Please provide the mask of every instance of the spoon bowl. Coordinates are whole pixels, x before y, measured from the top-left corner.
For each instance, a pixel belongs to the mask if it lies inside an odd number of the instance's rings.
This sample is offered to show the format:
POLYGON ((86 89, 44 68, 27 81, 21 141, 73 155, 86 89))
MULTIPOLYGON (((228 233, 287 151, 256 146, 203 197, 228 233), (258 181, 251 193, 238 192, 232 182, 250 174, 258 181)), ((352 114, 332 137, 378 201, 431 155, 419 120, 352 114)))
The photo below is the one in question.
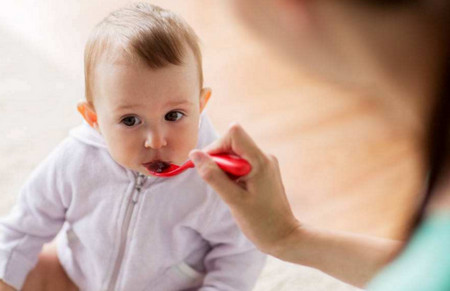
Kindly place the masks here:
MULTIPOLYGON (((222 170, 231 175, 235 177, 239 177, 247 175, 251 170, 251 166, 246 160, 234 155, 228 154, 211 154, 210 156, 222 170)), ((189 160, 180 166, 174 164, 170 164, 168 168, 161 172, 159 172, 148 170, 151 175, 159 177, 171 177, 179 174, 190 168, 196 167, 191 160, 189 160)))

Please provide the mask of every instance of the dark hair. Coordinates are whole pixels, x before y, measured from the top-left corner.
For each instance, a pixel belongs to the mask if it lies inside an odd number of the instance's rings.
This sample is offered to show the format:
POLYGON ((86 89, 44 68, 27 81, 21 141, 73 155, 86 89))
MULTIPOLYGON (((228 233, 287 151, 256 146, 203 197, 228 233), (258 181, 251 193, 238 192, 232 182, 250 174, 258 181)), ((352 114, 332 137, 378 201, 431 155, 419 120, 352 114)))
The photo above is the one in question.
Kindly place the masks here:
MULTIPOLYGON (((423 220, 425 216, 428 204, 437 193, 437 189, 444 178, 450 169, 450 39, 447 31, 450 24, 450 7, 445 0, 443 0, 437 9, 433 7, 433 14, 435 14, 439 26, 443 30, 439 33, 444 37, 443 41, 445 57, 442 67, 442 72, 435 95, 435 103, 428 124, 426 151, 427 158, 426 163, 428 167, 428 173, 425 190, 419 207, 412 222, 409 237, 420 224, 423 220)), ((411 2, 422 2, 415 0, 411 0, 411 2)))
POLYGON ((449 169, 450 153, 450 68, 450 57, 449 50, 448 48, 446 63, 444 69, 445 70, 440 81, 440 86, 436 98, 436 103, 429 122, 428 131, 428 138, 427 151, 428 159, 427 164, 429 168, 426 187, 423 199, 412 224, 412 230, 416 228, 420 223, 423 220, 426 208, 431 198, 436 192, 437 187, 444 177, 445 172, 449 169))
POLYGON ((441 1, 443 4, 438 9, 427 6, 426 1, 414 0, 368 0, 363 3, 380 9, 410 7, 414 5, 420 5, 420 9, 427 9, 433 14, 438 14, 436 20, 443 29, 446 40, 446 59, 436 92, 434 97, 435 103, 426 127, 428 128, 425 147, 425 164, 428 170, 424 192, 418 208, 416 210, 408 233, 409 239, 413 234, 414 230, 418 227, 423 220, 429 203, 432 197, 436 194, 436 190, 447 172, 450 168, 450 42, 446 32, 450 21, 449 17, 450 5, 446 5, 446 0, 441 1))

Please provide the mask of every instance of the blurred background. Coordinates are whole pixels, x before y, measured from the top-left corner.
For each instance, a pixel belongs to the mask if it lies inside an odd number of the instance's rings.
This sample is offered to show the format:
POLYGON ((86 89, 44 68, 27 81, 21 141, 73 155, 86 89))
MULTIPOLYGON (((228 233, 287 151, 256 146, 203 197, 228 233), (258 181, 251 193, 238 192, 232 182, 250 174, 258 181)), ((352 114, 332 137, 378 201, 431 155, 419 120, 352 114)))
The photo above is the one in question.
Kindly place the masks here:
MULTIPOLYGON (((392 118, 390 113, 400 109, 390 104, 383 104, 377 98, 313 78, 295 67, 267 43, 261 40, 241 22, 225 1, 197 0, 185 1, 159 0, 150 2, 176 12, 190 23, 202 41, 205 85, 212 88, 213 94, 207 110, 219 133, 223 134, 231 122, 238 121, 246 128, 263 150, 276 155, 279 160, 287 194, 296 215, 302 222, 328 228, 396 238, 401 238, 412 206, 409 197, 416 195, 421 186, 413 181, 419 181, 417 143, 414 139, 414 123, 405 112, 404 119, 392 118)), ((83 54, 84 44, 92 27, 114 9, 126 5, 126 0, 93 1, 83 0, 7 0, 1 3, 0 18, 0 215, 6 214, 12 206, 20 187, 32 170, 81 120, 76 110, 76 102, 84 97, 83 54)), ((255 290, 356 290, 316 271, 270 259, 257 285, 255 290)))

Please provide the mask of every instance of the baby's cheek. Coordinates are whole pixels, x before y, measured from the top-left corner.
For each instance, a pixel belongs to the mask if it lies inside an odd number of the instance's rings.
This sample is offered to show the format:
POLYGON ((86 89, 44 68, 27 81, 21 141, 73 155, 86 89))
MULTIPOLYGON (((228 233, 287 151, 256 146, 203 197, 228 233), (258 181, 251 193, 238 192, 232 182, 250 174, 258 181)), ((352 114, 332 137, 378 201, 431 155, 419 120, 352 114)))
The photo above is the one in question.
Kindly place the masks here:
POLYGON ((183 137, 178 139, 178 142, 183 149, 188 152, 196 147, 198 139, 198 128, 188 128, 190 129, 183 132, 183 137))
POLYGON ((132 168, 133 166, 134 161, 136 158, 135 156, 136 146, 134 146, 130 143, 125 142, 127 141, 121 140, 123 141, 117 141, 112 143, 109 148, 110 149, 110 153, 114 160, 121 165, 128 168, 132 168))

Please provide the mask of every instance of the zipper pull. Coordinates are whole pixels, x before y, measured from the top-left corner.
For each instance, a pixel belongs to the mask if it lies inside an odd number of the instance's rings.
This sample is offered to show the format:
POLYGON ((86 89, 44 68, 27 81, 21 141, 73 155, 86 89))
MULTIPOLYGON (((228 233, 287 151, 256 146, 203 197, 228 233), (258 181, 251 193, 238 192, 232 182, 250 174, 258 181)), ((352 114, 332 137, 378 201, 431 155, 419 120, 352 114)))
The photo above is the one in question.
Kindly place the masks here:
POLYGON ((135 187, 136 191, 134 193, 132 199, 132 201, 135 205, 138 201, 139 195, 142 189, 142 187, 144 183, 146 178, 144 175, 140 174, 138 174, 136 182, 136 186, 135 187))

